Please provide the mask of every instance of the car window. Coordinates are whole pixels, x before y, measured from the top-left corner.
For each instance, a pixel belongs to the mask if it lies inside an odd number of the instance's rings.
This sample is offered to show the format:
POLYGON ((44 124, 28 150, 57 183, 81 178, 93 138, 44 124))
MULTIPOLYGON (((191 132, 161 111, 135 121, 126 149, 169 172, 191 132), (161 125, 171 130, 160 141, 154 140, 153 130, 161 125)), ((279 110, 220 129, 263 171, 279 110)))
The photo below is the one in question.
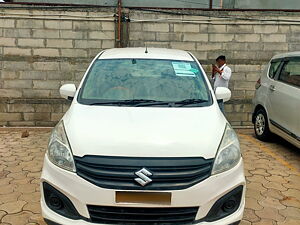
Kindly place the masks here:
POLYGON ((295 86, 300 87, 300 60, 290 60, 284 64, 279 77, 279 80, 285 83, 287 83, 295 86))
POLYGON ((79 102, 85 104, 94 100, 126 100, 143 99, 159 101, 167 101, 171 102, 180 101, 187 99, 201 99, 207 102, 211 102, 209 91, 203 75, 196 62, 192 61, 162 60, 160 59, 100 59, 95 61, 88 74, 83 84, 81 92, 78 99, 79 102))
POLYGON ((273 79, 281 63, 281 61, 277 61, 275 62, 271 62, 270 68, 269 71, 269 77, 273 79))

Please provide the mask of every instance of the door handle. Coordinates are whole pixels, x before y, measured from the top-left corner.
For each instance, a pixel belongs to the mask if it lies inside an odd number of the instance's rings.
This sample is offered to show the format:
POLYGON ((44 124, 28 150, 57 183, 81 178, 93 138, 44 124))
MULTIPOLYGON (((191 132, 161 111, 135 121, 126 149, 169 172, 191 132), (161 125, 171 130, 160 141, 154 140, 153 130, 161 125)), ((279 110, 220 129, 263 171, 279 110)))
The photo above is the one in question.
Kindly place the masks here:
POLYGON ((274 85, 270 85, 269 88, 271 91, 275 91, 276 89, 274 85))

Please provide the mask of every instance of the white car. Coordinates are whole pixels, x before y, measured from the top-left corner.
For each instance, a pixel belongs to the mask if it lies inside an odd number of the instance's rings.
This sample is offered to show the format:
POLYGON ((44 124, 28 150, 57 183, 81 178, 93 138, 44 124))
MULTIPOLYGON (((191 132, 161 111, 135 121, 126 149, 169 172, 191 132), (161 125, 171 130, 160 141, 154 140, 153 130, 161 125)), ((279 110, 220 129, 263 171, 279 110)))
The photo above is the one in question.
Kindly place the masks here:
POLYGON ((97 55, 89 67, 77 89, 72 83, 61 86, 60 92, 63 97, 72 100, 72 104, 62 119, 53 130, 45 157, 41 181, 41 204, 43 217, 48 224, 78 225, 107 224, 156 224, 213 224, 238 224, 242 218, 245 204, 245 179, 243 169, 243 162, 237 136, 219 109, 217 99, 229 100, 231 93, 227 88, 218 88, 215 94, 200 64, 193 55, 185 51, 154 48, 126 48, 106 50, 97 55))
POLYGON ((289 53, 274 56, 266 67, 266 68, 261 77, 257 82, 255 96, 253 101, 254 105, 253 120, 255 133, 258 139, 265 141, 270 140, 272 133, 274 133, 282 137, 299 148, 300 148, 300 115, 299 117, 300 109, 300 52, 293 52, 289 53))

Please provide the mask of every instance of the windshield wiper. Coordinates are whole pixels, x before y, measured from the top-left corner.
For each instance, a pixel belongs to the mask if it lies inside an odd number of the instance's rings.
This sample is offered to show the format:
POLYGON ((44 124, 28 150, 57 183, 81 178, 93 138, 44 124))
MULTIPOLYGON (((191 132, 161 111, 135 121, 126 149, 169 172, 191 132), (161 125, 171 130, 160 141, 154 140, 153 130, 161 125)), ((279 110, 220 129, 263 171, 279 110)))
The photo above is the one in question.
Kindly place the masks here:
POLYGON ((142 102, 138 104, 135 105, 135 107, 146 106, 162 105, 167 105, 171 107, 173 103, 174 102, 164 101, 156 101, 156 100, 152 102, 142 102))
POLYGON ((172 107, 173 106, 178 104, 182 106, 187 105, 196 104, 206 102, 208 102, 208 100, 198 99, 187 99, 180 101, 162 101, 147 99, 130 99, 126 100, 100 100, 93 102, 87 104, 90 105, 117 105, 119 106, 124 105, 128 105, 137 107, 146 106, 165 105, 172 107))
POLYGON ((144 106, 164 105, 166 105, 170 107, 173 107, 178 104, 182 106, 187 105, 193 104, 197 104, 201 103, 208 102, 208 100, 198 99, 184 99, 186 100, 178 101, 157 101, 153 100, 152 102, 142 102, 138 104, 134 105, 135 107, 144 106))
POLYGON ((120 104, 120 101, 99 101, 95 102, 87 103, 87 105, 107 105, 120 104))
POLYGON ((113 105, 134 105, 142 103, 148 103, 157 102, 156 100, 146 99, 129 99, 127 100, 107 100, 97 101, 89 103, 87 104, 90 105, 108 105, 106 104, 113 105))
POLYGON ((177 101, 173 103, 176 104, 178 104, 182 106, 188 105, 201 103, 208 102, 208 100, 200 99, 185 99, 181 101, 177 101))

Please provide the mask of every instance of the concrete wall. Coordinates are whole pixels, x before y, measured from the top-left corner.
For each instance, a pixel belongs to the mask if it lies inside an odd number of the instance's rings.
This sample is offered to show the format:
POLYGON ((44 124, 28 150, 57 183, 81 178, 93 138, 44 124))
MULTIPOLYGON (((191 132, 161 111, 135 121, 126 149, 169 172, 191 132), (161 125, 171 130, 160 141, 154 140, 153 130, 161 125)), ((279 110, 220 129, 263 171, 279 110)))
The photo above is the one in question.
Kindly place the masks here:
MULTIPOLYGON (((122 5, 125 7, 151 7, 184 8, 208 8, 209 6, 209 0, 184 1, 178 0, 163 0, 165 1, 157 0, 122 0, 122 5)), ((37 3, 44 3, 67 4, 83 4, 90 5, 111 6, 116 6, 118 2, 118 0, 83 0, 85 1, 79 0, 14 0, 14 2, 37 3)), ((219 7, 220 5, 220 0, 214 0, 214 7, 219 7)), ((225 0, 225 5, 226 3, 227 0, 225 0)))
MULTIPOLYGON (((213 0, 213 8, 220 8, 222 2, 223 8, 227 8, 252 9, 300 9, 299 0, 237 0, 213 0)), ((192 1, 176 0, 163 0, 165 1, 157 0, 123 0, 123 7, 156 7, 179 8, 209 8, 209 0, 196 0, 192 1)), ((116 6, 118 1, 116 0, 61 0, 13 0, 13 2, 39 3, 44 3, 67 4, 84 4, 91 5, 112 6, 116 6)))
MULTIPOLYGON (((0 19, 0 125, 11 126, 52 126, 59 120, 68 107, 69 103, 59 98, 58 90, 61 84, 72 82, 78 83, 92 58, 103 49, 114 47, 115 39, 114 8, 98 9, 71 10, 63 11, 58 10, 22 9, 0 9, 5 17, 0 19)), ((255 83, 259 76, 264 65, 274 54, 289 51, 300 50, 300 25, 295 23, 275 22, 270 20, 276 19, 295 20, 300 16, 296 13, 286 13, 250 12, 246 13, 232 12, 212 12, 188 11, 196 15, 182 16, 163 13, 133 10, 128 11, 131 21, 129 25, 129 46, 146 46, 176 48, 191 51, 200 61, 209 73, 210 65, 218 55, 225 54, 233 71, 233 75, 230 85, 234 98, 226 105, 227 116, 233 125, 251 125, 251 100, 253 96, 255 83), (254 20, 232 20, 226 17, 251 18, 254 20), (268 25, 255 19, 268 19, 268 25)))
POLYGON ((253 97, 255 89, 255 84, 266 64, 274 54, 290 51, 300 50, 300 23, 277 23, 271 20, 284 19, 296 20, 300 13, 281 13, 259 12, 212 12, 208 13, 195 11, 194 14, 200 14, 203 16, 181 16, 159 15, 157 13, 133 11, 130 15, 132 21, 130 24, 130 46, 143 46, 143 45, 159 47, 176 48, 191 51, 199 60, 209 75, 211 65, 215 60, 218 55, 223 54, 227 56, 229 65, 233 71, 233 75, 229 85, 232 91, 233 97, 229 104, 226 104, 226 115, 233 125, 239 126, 241 125, 245 126, 252 125, 251 120, 251 101, 253 97), (254 19, 249 21, 240 19, 232 21, 228 19, 221 19, 221 17, 249 18, 254 19), (141 20, 154 19, 159 17, 161 22, 138 22, 141 20), (163 17, 171 19, 165 21, 161 20, 163 17), (270 21, 266 22, 261 22, 262 18, 270 21), (268 22, 268 26, 263 24, 268 22))
POLYGON ((285 1, 279 0, 235 0, 235 8, 252 9, 300 9, 300 4, 299 0, 283 0, 285 1))
POLYGON ((61 85, 65 83, 79 83, 92 58, 103 49, 115 47, 115 36, 114 9, 102 9, 98 11, 89 10, 83 11, 64 11, 11 9, 0 9, 6 17, 5 19, 0 19, 0 125, 13 126, 52 126, 59 120, 68 107, 68 102, 64 101, 60 98, 58 90, 61 85), (28 18, 29 14, 33 18, 28 18))

